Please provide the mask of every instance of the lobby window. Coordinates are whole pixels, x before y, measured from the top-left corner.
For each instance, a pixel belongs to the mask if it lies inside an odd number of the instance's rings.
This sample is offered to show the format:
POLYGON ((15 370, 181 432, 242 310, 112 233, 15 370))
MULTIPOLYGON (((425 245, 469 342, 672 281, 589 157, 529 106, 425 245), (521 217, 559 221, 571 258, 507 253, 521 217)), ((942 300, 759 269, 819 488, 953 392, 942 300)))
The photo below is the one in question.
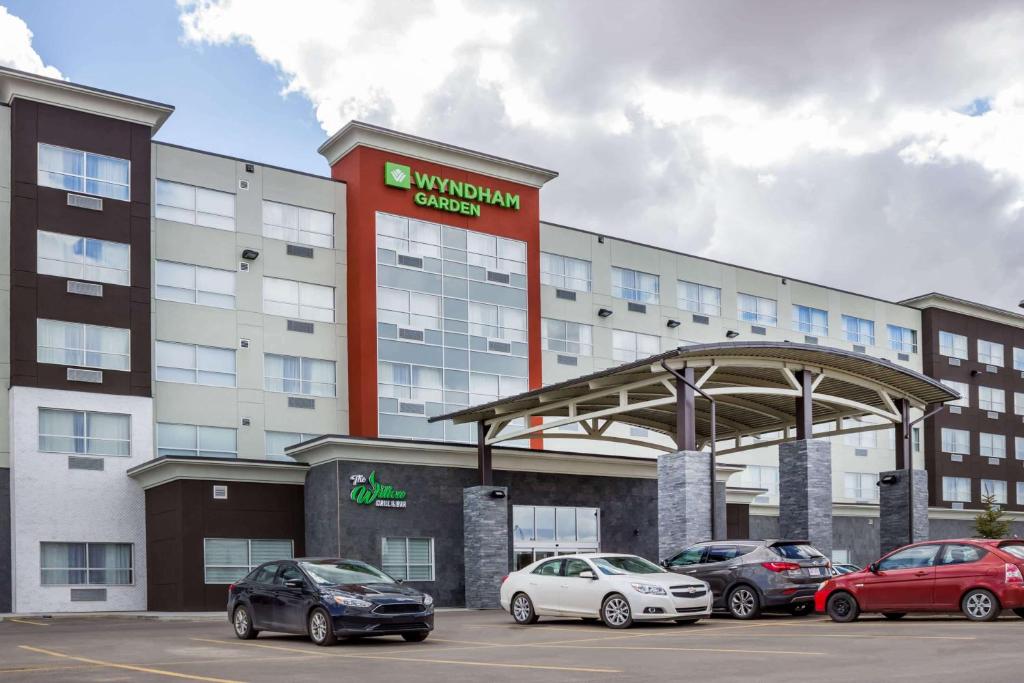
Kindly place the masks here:
POLYGON ((37 234, 37 273, 42 274, 126 286, 130 284, 130 248, 127 244, 39 230, 37 234))
POLYGON ((225 387, 236 387, 236 355, 234 349, 230 349, 172 342, 157 341, 155 349, 156 373, 155 377, 157 381, 225 387))
POLYGON ((245 539, 205 538, 204 543, 204 584, 230 584, 243 578, 259 565, 269 561, 291 559, 294 553, 293 542, 289 539, 245 539))
POLYGON ((38 430, 39 448, 40 452, 79 454, 99 456, 130 456, 131 450, 130 415, 99 412, 57 409, 40 407, 38 413, 38 430))
POLYGON ((739 293, 737 297, 738 307, 738 318, 742 321, 750 322, 756 324, 772 326, 777 326, 778 320, 776 300, 756 296, 751 294, 739 293))
POLYGON ((263 200, 262 206, 263 226, 263 236, 295 243, 327 248, 332 248, 334 244, 334 213, 327 212, 271 201, 263 200))
POLYGON ((543 346, 545 350, 577 356, 589 356, 593 355, 592 334, 592 325, 545 318, 542 320, 543 346))
POLYGON ((951 380, 946 380, 944 379, 939 381, 944 385, 960 394, 961 398, 955 401, 951 401, 946 405, 965 407, 970 407, 970 389, 968 384, 951 380))
POLYGON ((940 354, 944 356, 967 360, 968 359, 967 346, 967 337, 965 336, 943 331, 939 331, 939 340, 940 354))
POLYGON ((980 494, 983 502, 989 497, 993 498, 992 503, 1002 505, 1007 504, 1007 482, 1000 480, 981 479, 980 485, 980 494))
POLYGON ((41 584, 45 586, 87 585, 100 586, 132 585, 134 581, 133 564, 133 545, 129 543, 83 543, 41 542, 40 550, 41 584))
POLYGON ((472 301, 468 303, 469 334, 488 338, 527 343, 527 313, 524 309, 513 308, 472 301))
POLYGON ((907 354, 913 353, 917 353, 917 332, 913 329, 891 324, 887 324, 890 349, 907 354))
POLYGON ((1002 389, 998 389, 982 386, 978 386, 978 406, 981 410, 997 412, 1005 412, 1005 391, 1002 389))
POLYGON ((949 428, 941 428, 941 445, 942 451, 946 453, 966 455, 970 453, 970 432, 966 430, 962 430, 949 428))
POLYGON ((949 502, 971 502, 971 492, 970 479, 965 477, 942 477, 943 500, 949 502))
POLYGON ((617 267, 611 267, 611 293, 614 297, 636 302, 655 304, 659 303, 659 295, 660 283, 659 276, 639 271, 617 267))
POLYGON ((874 321, 847 315, 843 315, 842 319, 844 339, 851 342, 864 345, 874 345, 875 341, 874 326, 874 321))
POLYGON ((1014 370, 1024 371, 1024 349, 1013 347, 1013 366, 1014 370))
POLYGON ((157 260, 156 265, 156 291, 155 295, 157 299, 229 309, 235 309, 235 273, 231 271, 174 262, 157 260))
MULTIPOLYGON (((440 368, 391 362, 379 362, 378 367, 378 397, 415 401, 419 403, 428 402, 442 402, 442 372, 440 368)), ((469 391, 468 372, 451 378, 451 386, 453 390, 469 391)), ((495 399, 497 393, 495 380, 495 399)))
POLYGON ((235 194, 180 183, 158 179, 156 183, 156 194, 154 214, 156 218, 223 230, 235 231, 235 194))
POLYGON ((879 489, 877 485, 878 479, 878 475, 869 473, 844 473, 844 494, 846 498, 858 501, 864 501, 873 502, 878 500, 879 496, 879 489))
POLYGON ((265 454, 268 460, 287 461, 294 461, 284 453, 286 448, 313 438, 319 434, 286 432, 274 431, 265 431, 265 454))
POLYGON ((157 423, 157 456, 180 456, 222 458, 237 458, 237 429, 231 428, 165 423, 157 423))
POLYGON ((816 336, 828 336, 828 312, 824 310, 802 305, 793 305, 792 309, 793 317, 793 330, 816 336))
POLYGON ((978 362, 999 367, 1004 367, 1004 348, 1002 344, 979 339, 977 343, 978 362))
POLYGON ((393 324, 408 328, 441 330, 442 301, 441 297, 436 295, 384 287, 377 287, 378 322, 393 324))
POLYGON ((130 164, 128 160, 41 143, 38 147, 38 185, 74 192, 89 194, 128 202, 130 196, 130 164))
POLYGON ((267 353, 264 355, 265 391, 312 396, 331 397, 336 396, 336 367, 333 361, 267 353))
POLYGON ((550 253, 541 252, 541 283, 559 288, 584 292, 590 292, 592 286, 591 265, 590 261, 550 253))
POLYGON ((680 309, 706 315, 721 316, 721 288, 685 281, 677 281, 677 304, 680 309))
POLYGON ((129 330, 125 329, 43 319, 38 319, 37 324, 37 362, 44 363, 113 370, 126 371, 130 370, 130 357, 129 330))
POLYGON ((1006 458, 1006 440, 1004 435, 999 434, 985 433, 983 432, 979 434, 980 455, 983 457, 994 458, 1006 458))
POLYGON ((587 507, 557 507, 513 505, 513 542, 515 546, 553 544, 555 543, 596 547, 599 545, 600 513, 599 508, 587 507))
POLYGON ((734 475, 738 486, 745 488, 766 489, 766 493, 758 495, 753 502, 761 504, 777 503, 779 495, 779 468, 775 466, 757 465, 747 465, 743 471, 734 475))
POLYGON ((386 537, 382 540, 382 569, 395 578, 407 581, 434 581, 434 551, 432 538, 416 538, 386 537))
POLYGON ((335 300, 333 287, 270 277, 263 277, 263 311, 269 315, 276 315, 313 321, 334 322, 334 312, 335 300))
POLYGON ((660 340, 658 336, 620 330, 613 330, 612 344, 613 348, 613 359, 622 362, 629 362, 654 355, 660 352, 660 340))

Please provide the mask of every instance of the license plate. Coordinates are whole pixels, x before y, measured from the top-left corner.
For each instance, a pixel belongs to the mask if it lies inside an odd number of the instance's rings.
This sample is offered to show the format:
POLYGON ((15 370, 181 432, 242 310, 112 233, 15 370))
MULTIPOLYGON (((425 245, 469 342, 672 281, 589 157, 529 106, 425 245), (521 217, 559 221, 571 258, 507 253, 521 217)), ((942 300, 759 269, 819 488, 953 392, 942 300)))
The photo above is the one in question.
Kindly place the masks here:
POLYGON ((808 569, 808 574, 811 576, 824 576, 825 572, 822 568, 813 567, 808 569))

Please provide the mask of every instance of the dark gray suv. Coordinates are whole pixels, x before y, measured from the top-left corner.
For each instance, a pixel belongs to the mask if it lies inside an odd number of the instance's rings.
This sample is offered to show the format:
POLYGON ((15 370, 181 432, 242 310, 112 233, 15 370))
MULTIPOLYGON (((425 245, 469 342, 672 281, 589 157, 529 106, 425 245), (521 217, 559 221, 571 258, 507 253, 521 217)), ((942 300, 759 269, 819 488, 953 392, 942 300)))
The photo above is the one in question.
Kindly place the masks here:
POLYGON ((814 595, 819 584, 831 577, 828 559, 804 540, 731 540, 699 543, 662 562, 663 566, 670 571, 695 577, 708 582, 715 599, 713 607, 726 610, 736 618, 753 620, 763 611, 785 611, 795 615, 809 614, 814 608, 814 595))

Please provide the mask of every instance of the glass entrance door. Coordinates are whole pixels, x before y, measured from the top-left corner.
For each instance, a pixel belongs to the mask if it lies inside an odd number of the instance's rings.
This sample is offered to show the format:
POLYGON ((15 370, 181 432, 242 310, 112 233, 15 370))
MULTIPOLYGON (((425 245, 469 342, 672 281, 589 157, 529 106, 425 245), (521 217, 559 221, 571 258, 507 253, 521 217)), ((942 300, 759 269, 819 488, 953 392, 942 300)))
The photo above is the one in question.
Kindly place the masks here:
POLYGON ((513 538, 515 569, 519 570, 537 560, 553 556, 598 551, 600 547, 600 512, 598 508, 587 508, 544 506, 513 506, 513 538))

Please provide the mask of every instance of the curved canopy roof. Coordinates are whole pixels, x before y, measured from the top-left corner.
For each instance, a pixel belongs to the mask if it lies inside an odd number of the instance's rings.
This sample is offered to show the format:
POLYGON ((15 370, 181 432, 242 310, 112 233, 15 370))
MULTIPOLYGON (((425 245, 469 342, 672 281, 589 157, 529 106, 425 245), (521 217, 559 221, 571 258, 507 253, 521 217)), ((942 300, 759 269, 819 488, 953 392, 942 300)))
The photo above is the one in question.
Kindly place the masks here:
MULTIPOLYGON (((767 445, 777 441, 761 441, 751 446, 742 446, 743 438, 782 432, 781 442, 796 423, 797 400, 804 392, 794 373, 804 370, 812 373, 812 419, 815 425, 833 425, 814 432, 819 437, 889 427, 902 419, 895 402, 905 398, 911 407, 920 409, 960 398, 956 392, 929 377, 886 360, 846 350, 787 342, 725 342, 688 346, 500 400, 435 417, 430 421, 451 420, 456 423, 482 422, 487 425, 487 444, 533 436, 565 424, 580 423, 584 433, 543 433, 544 438, 596 438, 652 447, 651 442, 608 436, 608 428, 615 422, 643 427, 674 437, 676 429, 676 378, 664 366, 677 370, 693 367, 695 384, 716 400, 717 441, 735 439, 733 450, 767 445), (873 424, 844 428, 843 418, 857 418, 871 415, 873 424)), ((709 400, 696 394, 696 429, 698 441, 707 444, 711 435, 709 400)))

